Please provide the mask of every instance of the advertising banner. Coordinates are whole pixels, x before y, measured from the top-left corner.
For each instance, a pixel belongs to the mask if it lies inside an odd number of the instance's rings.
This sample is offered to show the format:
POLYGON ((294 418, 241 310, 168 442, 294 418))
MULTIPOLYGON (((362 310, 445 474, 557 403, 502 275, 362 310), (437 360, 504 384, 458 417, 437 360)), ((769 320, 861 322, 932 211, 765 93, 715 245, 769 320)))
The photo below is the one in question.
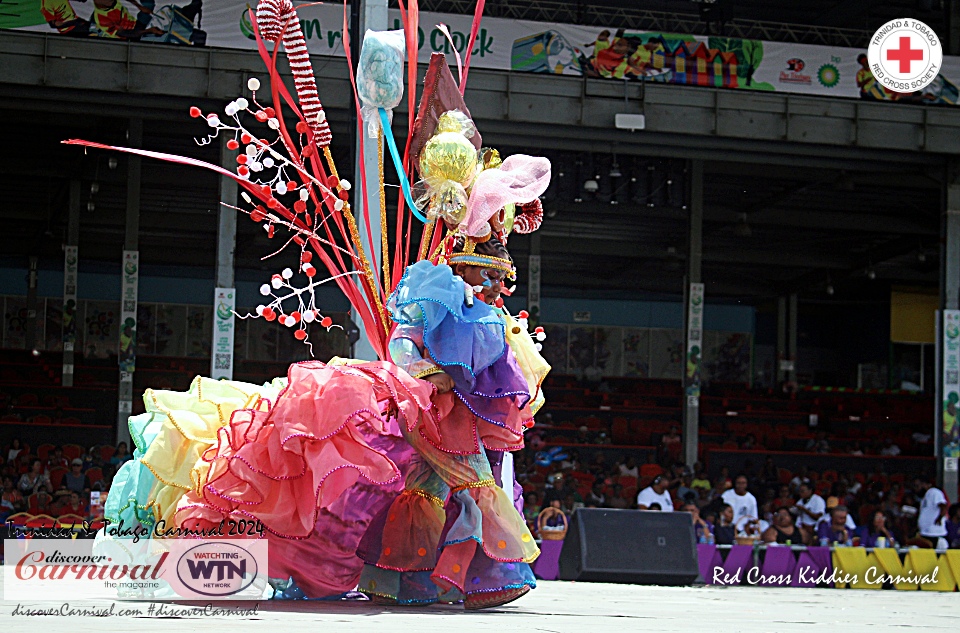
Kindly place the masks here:
POLYGON ((211 356, 211 377, 218 379, 222 378, 232 380, 233 376, 234 358, 235 323, 235 288, 216 288, 213 321, 213 352, 211 356))
POLYGON ((960 430, 957 423, 957 410, 960 405, 960 310, 945 310, 943 314, 944 334, 943 339, 942 360, 943 371, 941 389, 943 422, 942 427, 942 438, 943 456, 947 459, 955 459, 960 456, 960 430))
MULTIPOLYGON (((651 81, 742 90, 792 93, 914 103, 956 105, 960 96, 960 57, 945 57, 939 78, 918 92, 905 94, 888 91, 874 79, 867 60, 865 40, 863 49, 621 29, 494 18, 483 19, 470 62, 477 68, 604 78, 622 81, 651 81)), ((127 0, 4 0, 0 28, 16 28, 75 37, 94 37, 182 45, 201 45, 252 50, 256 47, 248 9, 256 4, 245 0, 190 0, 144 0, 139 6, 127 0)), ((455 70, 454 46, 463 55, 473 17, 469 15, 420 13, 419 62, 426 63, 433 52, 445 53, 455 70), (449 27, 450 39, 436 26, 442 23, 449 27)), ((297 12, 310 54, 343 56, 342 37, 344 7, 336 4, 306 5, 297 12)), ((399 10, 390 10, 389 28, 402 29, 399 10)))
POLYGON ((130 374, 135 371, 137 340, 136 336, 139 264, 139 251, 123 251, 123 257, 120 326, 119 331, 119 349, 118 353, 121 376, 125 373, 130 374))
POLYGON ((685 390, 688 407, 698 407, 701 387, 701 361, 703 354, 703 315, 704 285, 700 283, 691 283, 689 290, 689 296, 687 326, 686 356, 684 379, 685 390))
POLYGON ((78 247, 74 245, 64 246, 65 255, 64 264, 64 282, 62 328, 63 347, 65 351, 73 351, 77 336, 77 313, 78 265, 78 247))

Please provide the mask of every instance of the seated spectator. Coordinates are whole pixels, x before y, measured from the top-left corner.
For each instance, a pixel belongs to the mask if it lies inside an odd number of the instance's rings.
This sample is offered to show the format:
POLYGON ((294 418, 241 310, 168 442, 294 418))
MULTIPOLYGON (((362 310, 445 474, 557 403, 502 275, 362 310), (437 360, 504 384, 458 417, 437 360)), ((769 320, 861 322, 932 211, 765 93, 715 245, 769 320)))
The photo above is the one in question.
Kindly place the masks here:
POLYGON ((580 470, 581 465, 578 451, 569 451, 567 457, 561 461, 560 466, 561 470, 565 471, 576 471, 580 470))
POLYGON ((585 506, 581 496, 574 492, 568 492, 562 503, 561 508, 566 515, 570 516, 577 510, 585 506))
POLYGON ((644 489, 638 494, 637 501, 637 507, 641 510, 653 510, 652 506, 655 504, 659 505, 660 510, 666 512, 673 512, 673 501, 667 488, 669 483, 666 478, 662 476, 656 476, 649 487, 644 489))
POLYGON ((888 437, 884 441, 884 446, 880 453, 881 455, 888 456, 898 456, 901 454, 901 450, 899 446, 895 444, 892 438, 888 437))
POLYGON ((528 525, 535 525, 538 516, 541 509, 539 504, 538 495, 534 492, 528 492, 525 497, 523 512, 524 517, 528 525))
POLYGON ((91 447, 87 452, 83 454, 82 459, 82 472, 86 473, 90 468, 97 466, 98 458, 99 456, 94 454, 95 447, 91 447))
POLYGON ((83 465, 83 461, 79 458, 72 459, 70 470, 64 476, 63 481, 68 490, 78 493, 83 493, 86 487, 86 477, 82 471, 83 465))
POLYGON ((848 514, 846 506, 840 505, 836 505, 830 512, 830 520, 821 522, 817 529, 817 536, 821 546, 832 545, 836 544, 843 545, 852 545, 853 532, 848 528, 847 523, 848 514))
POLYGON ((7 512, 7 515, 14 514, 25 510, 27 506, 24 498, 13 482, 13 478, 6 475, 3 479, 3 485, 2 498, 0 498, 0 504, 3 510, 7 512))
POLYGON ((769 456, 765 459, 765 462, 760 474, 760 480, 765 488, 776 490, 779 485, 779 471, 774 462, 773 457, 769 456))
POLYGON ((849 507, 845 503, 841 503, 838 497, 832 496, 826 500, 826 514, 819 520, 817 528, 819 524, 830 520, 830 514, 835 507, 842 505, 848 507, 847 518, 846 522, 848 530, 852 531, 856 529, 856 524, 849 511, 849 507))
POLYGON ((694 526, 697 543, 706 544, 714 544, 713 526, 705 521, 700 515, 700 508, 694 503, 687 503, 682 507, 682 511, 690 513, 692 522, 694 526))
POLYGON ((676 490, 676 497, 685 502, 695 503, 699 496, 697 491, 692 487, 693 477, 692 473, 686 470, 680 478, 679 485, 676 490))
POLYGON ((810 452, 823 453, 830 453, 830 445, 826 438, 827 438, 826 433, 821 431, 816 434, 815 438, 809 440, 806 445, 806 450, 810 452))
POLYGON ((860 541, 860 546, 874 548, 897 547, 898 542, 892 530, 887 525, 887 516, 881 511, 877 511, 873 513, 872 520, 859 531, 860 541))
POLYGON ((724 503, 721 507, 719 513, 719 520, 714 526, 714 534, 716 545, 733 545, 737 534, 737 530, 734 524, 734 509, 728 504, 724 503))
POLYGON ((63 456, 62 448, 58 445, 48 457, 46 468, 47 473, 55 468, 68 468, 68 462, 67 458, 63 456))
POLYGON ((69 514, 73 514, 85 517, 87 513, 85 504, 81 502, 79 494, 72 491, 69 495, 59 500, 54 509, 56 516, 69 514))
POLYGON ((597 451, 594 456, 594 461, 588 466, 588 472, 598 478, 607 478, 609 468, 604 455, 603 451, 597 451))
POLYGON ((43 487, 50 484, 49 478, 43 469, 42 461, 38 458, 34 458, 31 462, 31 467, 29 471, 21 476, 18 482, 17 487, 24 496, 28 496, 36 493, 43 487))
POLYGON ((741 450, 755 450, 757 447, 756 437, 751 433, 749 433, 741 444, 740 447, 741 450))
POLYGON ((789 509, 794 507, 796 501, 790 494, 790 490, 788 485, 781 485, 779 488, 779 494, 774 500, 772 505, 774 512, 780 508, 785 507, 789 509))
POLYGON ((595 481, 591 490, 587 495, 584 501, 585 506, 588 507, 600 508, 605 506, 607 499, 603 492, 604 485, 602 481, 595 481))
POLYGON ((104 492, 109 491, 114 473, 114 467, 111 465, 106 465, 102 467, 102 477, 97 481, 90 481, 92 491, 104 492))
POLYGON ((6 462, 15 462, 18 457, 22 451, 22 446, 21 442, 19 438, 13 438, 9 447, 7 451, 6 458, 6 462))
POLYGON ((799 488, 800 498, 796 503, 794 507, 798 514, 798 519, 797 524, 803 533, 807 542, 812 542, 816 537, 816 525, 824 515, 826 511, 826 504, 823 498, 815 494, 810 483, 802 483, 799 488))
POLYGON ((708 491, 712 488, 706 471, 700 469, 691 483, 690 486, 695 489, 704 490, 708 491))
POLYGON ((812 483, 808 475, 809 471, 806 465, 803 465, 798 473, 793 477, 789 483, 790 491, 791 495, 798 495, 800 486, 805 483, 810 484, 812 483))
POLYGON ((118 467, 128 460, 132 459, 132 455, 127 452, 127 446, 126 442, 120 442, 117 446, 114 454, 110 460, 110 464, 118 467))
POLYGON ((773 523, 762 533, 762 538, 765 543, 776 543, 782 545, 800 545, 804 544, 803 536, 794 523, 794 519, 788 507, 780 507, 776 511, 773 517, 773 523))
POLYGON ((739 530, 744 530, 746 526, 759 519, 757 501, 753 494, 747 490, 748 484, 747 475, 740 474, 736 477, 734 489, 725 491, 721 497, 725 503, 733 507, 734 511, 734 522, 739 530))
POLYGON ((717 494, 722 494, 727 490, 733 487, 733 484, 730 478, 728 467, 724 466, 721 470, 720 474, 716 480, 713 487, 717 494))
POLYGON ((607 499, 606 507, 617 509, 625 509, 629 507, 629 501, 623 497, 623 486, 619 484, 614 484, 613 493, 607 499))
POLYGON ((960 503, 955 503, 948 509, 947 532, 947 539, 950 548, 960 548, 960 503))
POLYGON ((663 451, 663 455, 672 459, 676 459, 680 454, 682 450, 682 438, 679 432, 679 428, 673 424, 667 434, 663 435, 661 439, 661 446, 663 451))
POLYGON ((566 479, 562 474, 557 473, 552 476, 553 480, 552 487, 548 487, 545 492, 543 503, 545 507, 552 505, 552 501, 557 501, 562 502, 571 490, 567 488, 566 479))
POLYGON ((51 491, 52 490, 48 481, 48 483, 41 487, 39 491, 32 496, 35 502, 38 514, 53 514, 54 498, 51 491))
POLYGON ((639 469, 633 456, 627 456, 625 463, 619 464, 619 472, 620 476, 630 476, 639 478, 639 469))
POLYGON ((592 436, 589 431, 588 427, 584 425, 579 427, 578 432, 576 438, 576 443, 581 444, 588 444, 592 443, 592 436))

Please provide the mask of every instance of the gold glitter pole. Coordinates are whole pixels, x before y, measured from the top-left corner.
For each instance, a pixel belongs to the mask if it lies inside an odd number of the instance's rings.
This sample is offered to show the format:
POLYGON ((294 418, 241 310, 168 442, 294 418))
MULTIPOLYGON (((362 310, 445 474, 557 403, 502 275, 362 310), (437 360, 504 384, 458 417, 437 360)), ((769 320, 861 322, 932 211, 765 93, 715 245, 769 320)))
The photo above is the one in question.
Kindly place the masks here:
POLYGON ((388 238, 387 234, 388 228, 386 215, 387 211, 385 193, 384 158, 383 151, 383 129, 379 127, 377 138, 378 156, 380 211, 381 239, 382 254, 383 284, 385 294, 391 284, 389 256, 388 238))

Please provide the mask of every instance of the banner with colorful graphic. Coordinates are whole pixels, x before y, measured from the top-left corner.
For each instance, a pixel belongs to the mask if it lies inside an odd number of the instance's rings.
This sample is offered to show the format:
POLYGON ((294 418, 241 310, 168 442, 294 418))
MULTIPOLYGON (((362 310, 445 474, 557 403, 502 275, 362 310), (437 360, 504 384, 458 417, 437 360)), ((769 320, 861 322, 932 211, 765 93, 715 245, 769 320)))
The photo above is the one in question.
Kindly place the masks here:
POLYGON ((134 372, 135 368, 137 345, 136 333, 137 327, 137 313, 139 262, 139 251, 125 251, 123 257, 121 295, 121 305, 118 358, 121 374, 134 372))
MULTIPOLYGON (((892 93, 874 80, 864 49, 679 34, 492 18, 483 19, 472 56, 473 67, 493 69, 702 86, 744 90, 769 91, 913 103, 956 105, 960 96, 960 57, 945 57, 939 78, 922 90, 911 94, 892 93)), ((249 14, 250 0, 160 0, 143 0, 137 5, 131 0, 2 0, 0 27, 59 33, 71 37, 94 37, 182 45, 199 45, 254 50, 256 46, 249 14)), ((451 68, 456 68, 454 46, 462 55, 471 29, 471 15, 420 13, 419 62, 426 63, 433 52, 447 53, 451 68), (437 27, 442 23, 449 27, 450 39, 437 27)), ((305 5, 297 12, 311 54, 343 56, 342 37, 344 7, 336 4, 305 5)), ((389 28, 401 28, 399 10, 390 10, 389 28)))
POLYGON ((960 457, 960 428, 958 428, 957 411, 960 406, 960 310, 943 310, 943 324, 944 330, 942 356, 942 372, 941 395, 943 400, 942 405, 942 435, 943 457, 948 459, 960 457))
POLYGON ((222 378, 232 380, 234 363, 235 317, 235 288, 215 288, 215 295, 213 325, 213 348, 211 358, 211 377, 218 379, 222 378))
POLYGON ((64 266, 64 284, 63 301, 62 334, 63 350, 68 351, 73 351, 77 336, 77 307, 78 271, 78 247, 74 245, 68 245, 63 248, 65 253, 64 266))
POLYGON ((703 317, 704 283, 692 283, 689 288, 687 325, 686 330, 687 334, 684 379, 685 392, 687 397, 688 406, 695 407, 699 406, 699 400, 701 389, 701 361, 703 354, 703 317))

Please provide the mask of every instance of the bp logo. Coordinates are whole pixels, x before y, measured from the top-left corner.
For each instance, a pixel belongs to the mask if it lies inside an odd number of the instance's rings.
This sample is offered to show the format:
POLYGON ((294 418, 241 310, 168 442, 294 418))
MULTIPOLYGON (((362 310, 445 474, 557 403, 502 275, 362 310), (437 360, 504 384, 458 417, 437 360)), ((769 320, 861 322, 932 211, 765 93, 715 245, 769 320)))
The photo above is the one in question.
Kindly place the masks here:
POLYGON ((833 88, 839 83, 840 77, 840 73, 838 68, 832 64, 828 63, 821 66, 817 73, 817 77, 820 84, 828 88, 833 88))
POLYGON ((252 40, 255 40, 254 29, 250 19, 250 12, 251 8, 248 4, 242 13, 241 12, 239 27, 242 34, 246 37, 252 40))
POLYGON ((75 256, 70 255, 72 256, 67 256, 66 261, 67 265, 73 266, 77 264, 78 258, 75 256))
POLYGON ((960 327, 956 324, 952 324, 947 326, 945 331, 948 338, 952 339, 956 339, 960 334, 960 327))
POLYGON ((137 270, 137 264, 131 261, 125 263, 124 270, 127 275, 132 275, 136 274, 137 270))
POLYGON ((238 593, 249 587, 255 581, 258 571, 257 561, 254 556, 243 547, 229 543, 217 542, 208 542, 192 548, 182 555, 177 564, 176 571, 179 579, 186 587, 199 594, 210 596, 226 596, 238 593))
POLYGON ((224 302, 220 302, 217 307, 217 317, 222 320, 230 319, 232 316, 232 312, 228 306, 224 302))

